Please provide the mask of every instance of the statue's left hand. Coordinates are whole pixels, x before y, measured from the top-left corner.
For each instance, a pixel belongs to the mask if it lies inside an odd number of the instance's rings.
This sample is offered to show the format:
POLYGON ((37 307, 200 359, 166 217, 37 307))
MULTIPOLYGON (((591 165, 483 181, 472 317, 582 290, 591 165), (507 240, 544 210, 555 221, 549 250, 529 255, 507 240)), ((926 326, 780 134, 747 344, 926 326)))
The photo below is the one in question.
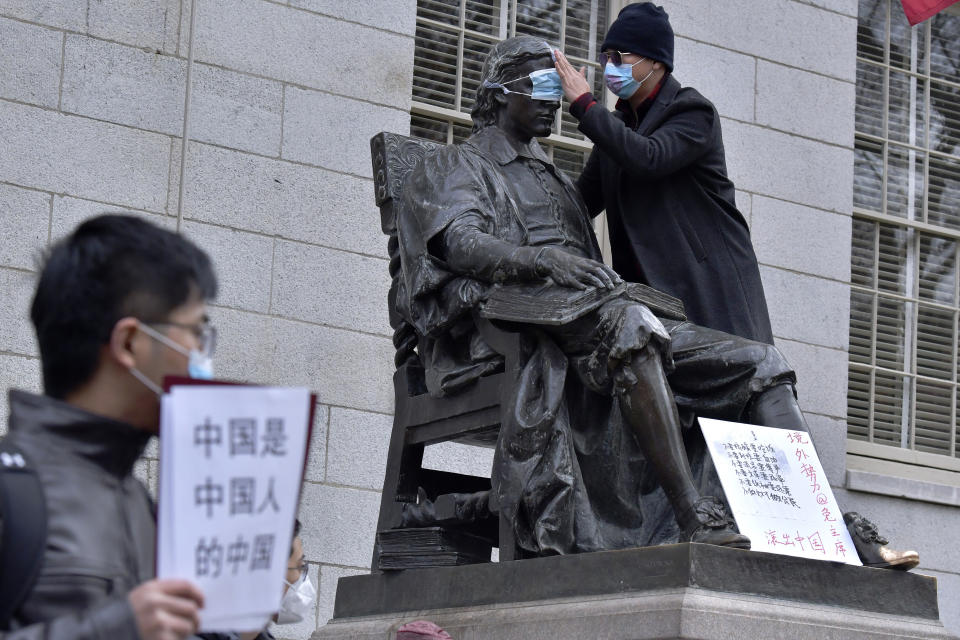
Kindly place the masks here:
POLYGON ((579 71, 576 70, 561 51, 558 48, 555 52, 555 67, 560 78, 565 96, 569 102, 573 102, 583 94, 592 92, 592 89, 586 79, 586 67, 581 67, 579 71))
POLYGON ((602 263, 588 258, 580 257, 555 247, 549 247, 542 250, 539 255, 535 266, 537 273, 548 276, 559 285, 583 290, 592 287, 612 289, 622 283, 622 279, 614 270, 602 263))

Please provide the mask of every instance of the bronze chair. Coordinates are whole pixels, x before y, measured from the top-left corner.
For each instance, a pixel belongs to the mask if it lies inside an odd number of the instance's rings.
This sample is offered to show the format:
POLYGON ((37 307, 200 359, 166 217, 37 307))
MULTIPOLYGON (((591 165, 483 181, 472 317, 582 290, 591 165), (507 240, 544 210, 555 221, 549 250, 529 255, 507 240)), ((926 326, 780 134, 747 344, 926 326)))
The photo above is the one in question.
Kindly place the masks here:
MULTIPOLYGON (((516 554, 510 527, 497 519, 486 523, 458 523, 453 503, 443 500, 446 495, 490 491, 490 479, 421 468, 425 445, 450 441, 491 448, 495 446, 500 428, 501 406, 506 406, 517 377, 519 343, 515 334, 497 330, 487 321, 478 321, 481 332, 489 345, 505 357, 504 371, 481 378, 476 384, 453 396, 437 398, 426 393, 423 367, 416 350, 418 338, 413 328, 400 317, 394 306, 401 268, 395 215, 404 179, 426 155, 439 149, 442 145, 382 131, 370 140, 376 203, 380 209, 382 230, 388 237, 389 270, 392 282, 388 298, 389 317, 396 349, 394 383, 396 401, 394 423, 388 454, 377 531, 391 530, 400 527, 403 503, 416 503, 421 490, 436 506, 441 524, 465 530, 489 539, 498 547, 501 561, 514 559, 516 554)), ((375 545, 372 568, 380 568, 380 548, 375 545)))

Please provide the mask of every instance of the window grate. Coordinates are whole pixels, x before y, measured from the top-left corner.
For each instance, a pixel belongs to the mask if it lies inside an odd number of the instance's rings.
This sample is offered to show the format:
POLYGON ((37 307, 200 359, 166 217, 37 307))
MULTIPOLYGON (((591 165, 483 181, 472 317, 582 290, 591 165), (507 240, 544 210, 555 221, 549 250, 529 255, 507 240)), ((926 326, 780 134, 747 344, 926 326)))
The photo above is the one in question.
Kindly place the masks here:
MULTIPOLYGON (((516 35, 534 35, 563 50, 574 66, 586 66, 588 79, 597 96, 603 95, 603 77, 596 60, 607 24, 608 0, 418 0, 415 39, 414 76, 411 115, 411 135, 445 143, 458 142, 470 133, 471 122, 469 113, 473 105, 483 61, 491 46, 499 40, 516 35)), ((573 178, 579 175, 592 146, 577 129, 577 121, 562 109, 557 112, 553 135, 542 142, 553 161, 573 178)))
POLYGON ((960 12, 946 11, 911 29, 896 0, 859 0, 853 234, 851 250, 851 304, 848 400, 848 434, 851 439, 957 458, 960 303, 960 51, 960 12))

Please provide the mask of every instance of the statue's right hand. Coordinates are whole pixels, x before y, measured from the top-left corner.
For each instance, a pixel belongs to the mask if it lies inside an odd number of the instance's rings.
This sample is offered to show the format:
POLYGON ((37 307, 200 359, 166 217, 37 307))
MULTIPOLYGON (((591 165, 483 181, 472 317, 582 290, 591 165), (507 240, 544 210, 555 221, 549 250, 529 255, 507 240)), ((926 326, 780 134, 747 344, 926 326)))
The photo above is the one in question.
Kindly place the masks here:
POLYGON ((145 640, 183 640, 196 632, 199 624, 199 611, 203 604, 203 594, 194 584, 186 580, 168 579, 155 579, 144 583, 132 590, 128 596, 140 635, 145 640))
POLYGON ((612 269, 600 262, 587 258, 581 257, 555 247, 548 247, 541 251, 536 262, 536 269, 537 273, 548 276, 559 285, 583 290, 592 287, 613 289, 623 282, 620 276, 612 269))

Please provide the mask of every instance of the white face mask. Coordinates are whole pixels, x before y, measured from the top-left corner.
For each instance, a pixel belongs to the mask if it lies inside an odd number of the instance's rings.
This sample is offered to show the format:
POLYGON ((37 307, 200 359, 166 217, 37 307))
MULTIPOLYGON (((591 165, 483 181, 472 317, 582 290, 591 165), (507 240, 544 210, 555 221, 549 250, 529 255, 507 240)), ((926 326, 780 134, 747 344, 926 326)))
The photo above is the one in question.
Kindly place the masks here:
POLYGON ((277 617, 276 624, 289 624, 301 622, 311 613, 311 609, 316 596, 316 591, 308 576, 304 575, 292 584, 286 583, 289 587, 283 597, 277 617))

